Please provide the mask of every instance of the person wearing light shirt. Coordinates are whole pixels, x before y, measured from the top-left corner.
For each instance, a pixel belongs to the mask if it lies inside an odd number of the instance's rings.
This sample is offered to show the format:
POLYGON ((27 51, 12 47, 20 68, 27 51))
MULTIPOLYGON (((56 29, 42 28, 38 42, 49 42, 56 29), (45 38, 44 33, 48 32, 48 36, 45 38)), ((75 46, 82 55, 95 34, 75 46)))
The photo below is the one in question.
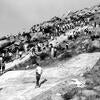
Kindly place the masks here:
POLYGON ((40 87, 40 83, 39 83, 41 76, 43 72, 43 68, 42 70, 41 65, 40 67, 38 63, 36 63, 37 67, 36 68, 36 87, 40 87))

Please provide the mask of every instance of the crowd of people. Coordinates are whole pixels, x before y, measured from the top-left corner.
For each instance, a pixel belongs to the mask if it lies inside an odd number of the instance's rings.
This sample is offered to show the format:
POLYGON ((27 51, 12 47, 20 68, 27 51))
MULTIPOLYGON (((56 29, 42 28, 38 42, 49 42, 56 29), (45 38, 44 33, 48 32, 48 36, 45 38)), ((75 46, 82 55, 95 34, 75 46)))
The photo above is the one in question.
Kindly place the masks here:
POLYGON ((4 71, 4 63, 7 63, 19 58, 21 58, 23 57, 30 52, 35 56, 40 58, 40 60, 44 60, 47 57, 53 58, 57 58, 58 55, 60 51, 58 50, 67 50, 69 47, 68 42, 65 42, 65 47, 62 49, 61 45, 59 43, 59 46, 55 46, 52 44, 50 44, 50 41, 52 41, 56 39, 56 38, 61 36, 62 35, 66 36, 67 35, 68 35, 68 39, 69 40, 63 40, 66 41, 71 40, 75 40, 80 36, 83 34, 88 35, 90 35, 90 38, 93 39, 99 36, 95 36, 91 33, 94 33, 92 29, 92 31, 88 28, 91 27, 91 26, 94 27, 92 24, 90 25, 90 21, 91 17, 93 17, 95 13, 97 13, 94 6, 94 12, 89 10, 89 9, 85 11, 84 10, 80 11, 77 11, 70 14, 70 12, 66 17, 62 18, 55 17, 53 18, 49 21, 44 22, 40 24, 35 25, 32 27, 31 27, 29 32, 18 33, 18 34, 14 36, 15 35, 7 36, 9 37, 4 37, 0 38, 0 41, 6 40, 10 43, 3 44, 5 45, 0 48, 0 57, 3 59, 0 59, 1 63, 1 68, 0 68, 3 73, 4 71), (68 33, 69 33, 70 30, 74 30, 72 32, 72 34, 65 34, 68 33), (39 33, 43 34, 40 36, 38 35, 36 38, 35 34, 39 34, 39 33), (83 29, 82 28, 86 26, 90 26, 88 27, 83 29))

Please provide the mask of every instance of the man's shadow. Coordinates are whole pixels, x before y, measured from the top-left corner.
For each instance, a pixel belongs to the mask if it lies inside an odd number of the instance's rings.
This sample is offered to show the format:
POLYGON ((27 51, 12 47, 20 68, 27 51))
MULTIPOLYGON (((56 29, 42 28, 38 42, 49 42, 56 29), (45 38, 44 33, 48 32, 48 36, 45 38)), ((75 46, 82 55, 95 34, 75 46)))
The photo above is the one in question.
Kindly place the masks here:
POLYGON ((48 79, 44 79, 44 80, 40 82, 40 86, 46 82, 47 80, 48 79))

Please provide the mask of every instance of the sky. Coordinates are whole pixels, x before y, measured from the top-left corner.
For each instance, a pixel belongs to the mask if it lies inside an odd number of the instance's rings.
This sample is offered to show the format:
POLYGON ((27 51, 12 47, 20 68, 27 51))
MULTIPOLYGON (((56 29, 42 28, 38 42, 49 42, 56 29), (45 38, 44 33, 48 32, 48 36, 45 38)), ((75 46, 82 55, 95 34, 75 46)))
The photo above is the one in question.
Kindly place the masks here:
POLYGON ((100 4, 100 0, 0 0, 0 36, 6 34, 16 34, 16 33, 24 31, 29 30, 30 27, 35 24, 40 23, 44 21, 48 20, 53 17, 56 16, 61 17, 63 14, 68 12, 69 11, 73 11, 85 8, 86 7, 90 7, 94 5, 100 4))

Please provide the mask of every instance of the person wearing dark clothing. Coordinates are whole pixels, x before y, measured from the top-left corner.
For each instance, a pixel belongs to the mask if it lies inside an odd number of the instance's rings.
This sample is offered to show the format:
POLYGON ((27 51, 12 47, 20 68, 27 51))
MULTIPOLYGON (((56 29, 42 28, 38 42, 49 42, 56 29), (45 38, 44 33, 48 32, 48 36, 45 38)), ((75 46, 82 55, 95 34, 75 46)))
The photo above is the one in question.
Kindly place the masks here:
POLYGON ((5 63, 3 63, 2 66, 2 75, 4 73, 5 69, 5 63))
POLYGON ((41 75, 36 72, 36 87, 40 87, 39 83, 41 75))
POLYGON ((2 62, 3 58, 1 56, 0 58, 0 70, 2 73, 2 62))
POLYGON ((4 57, 0 57, 0 67, 1 73, 4 73, 5 69, 5 62, 3 58, 4 57))
POLYGON ((68 48, 68 44, 66 44, 66 51, 68 48))
POLYGON ((37 46, 38 50, 38 52, 41 52, 41 47, 39 46, 37 46))

